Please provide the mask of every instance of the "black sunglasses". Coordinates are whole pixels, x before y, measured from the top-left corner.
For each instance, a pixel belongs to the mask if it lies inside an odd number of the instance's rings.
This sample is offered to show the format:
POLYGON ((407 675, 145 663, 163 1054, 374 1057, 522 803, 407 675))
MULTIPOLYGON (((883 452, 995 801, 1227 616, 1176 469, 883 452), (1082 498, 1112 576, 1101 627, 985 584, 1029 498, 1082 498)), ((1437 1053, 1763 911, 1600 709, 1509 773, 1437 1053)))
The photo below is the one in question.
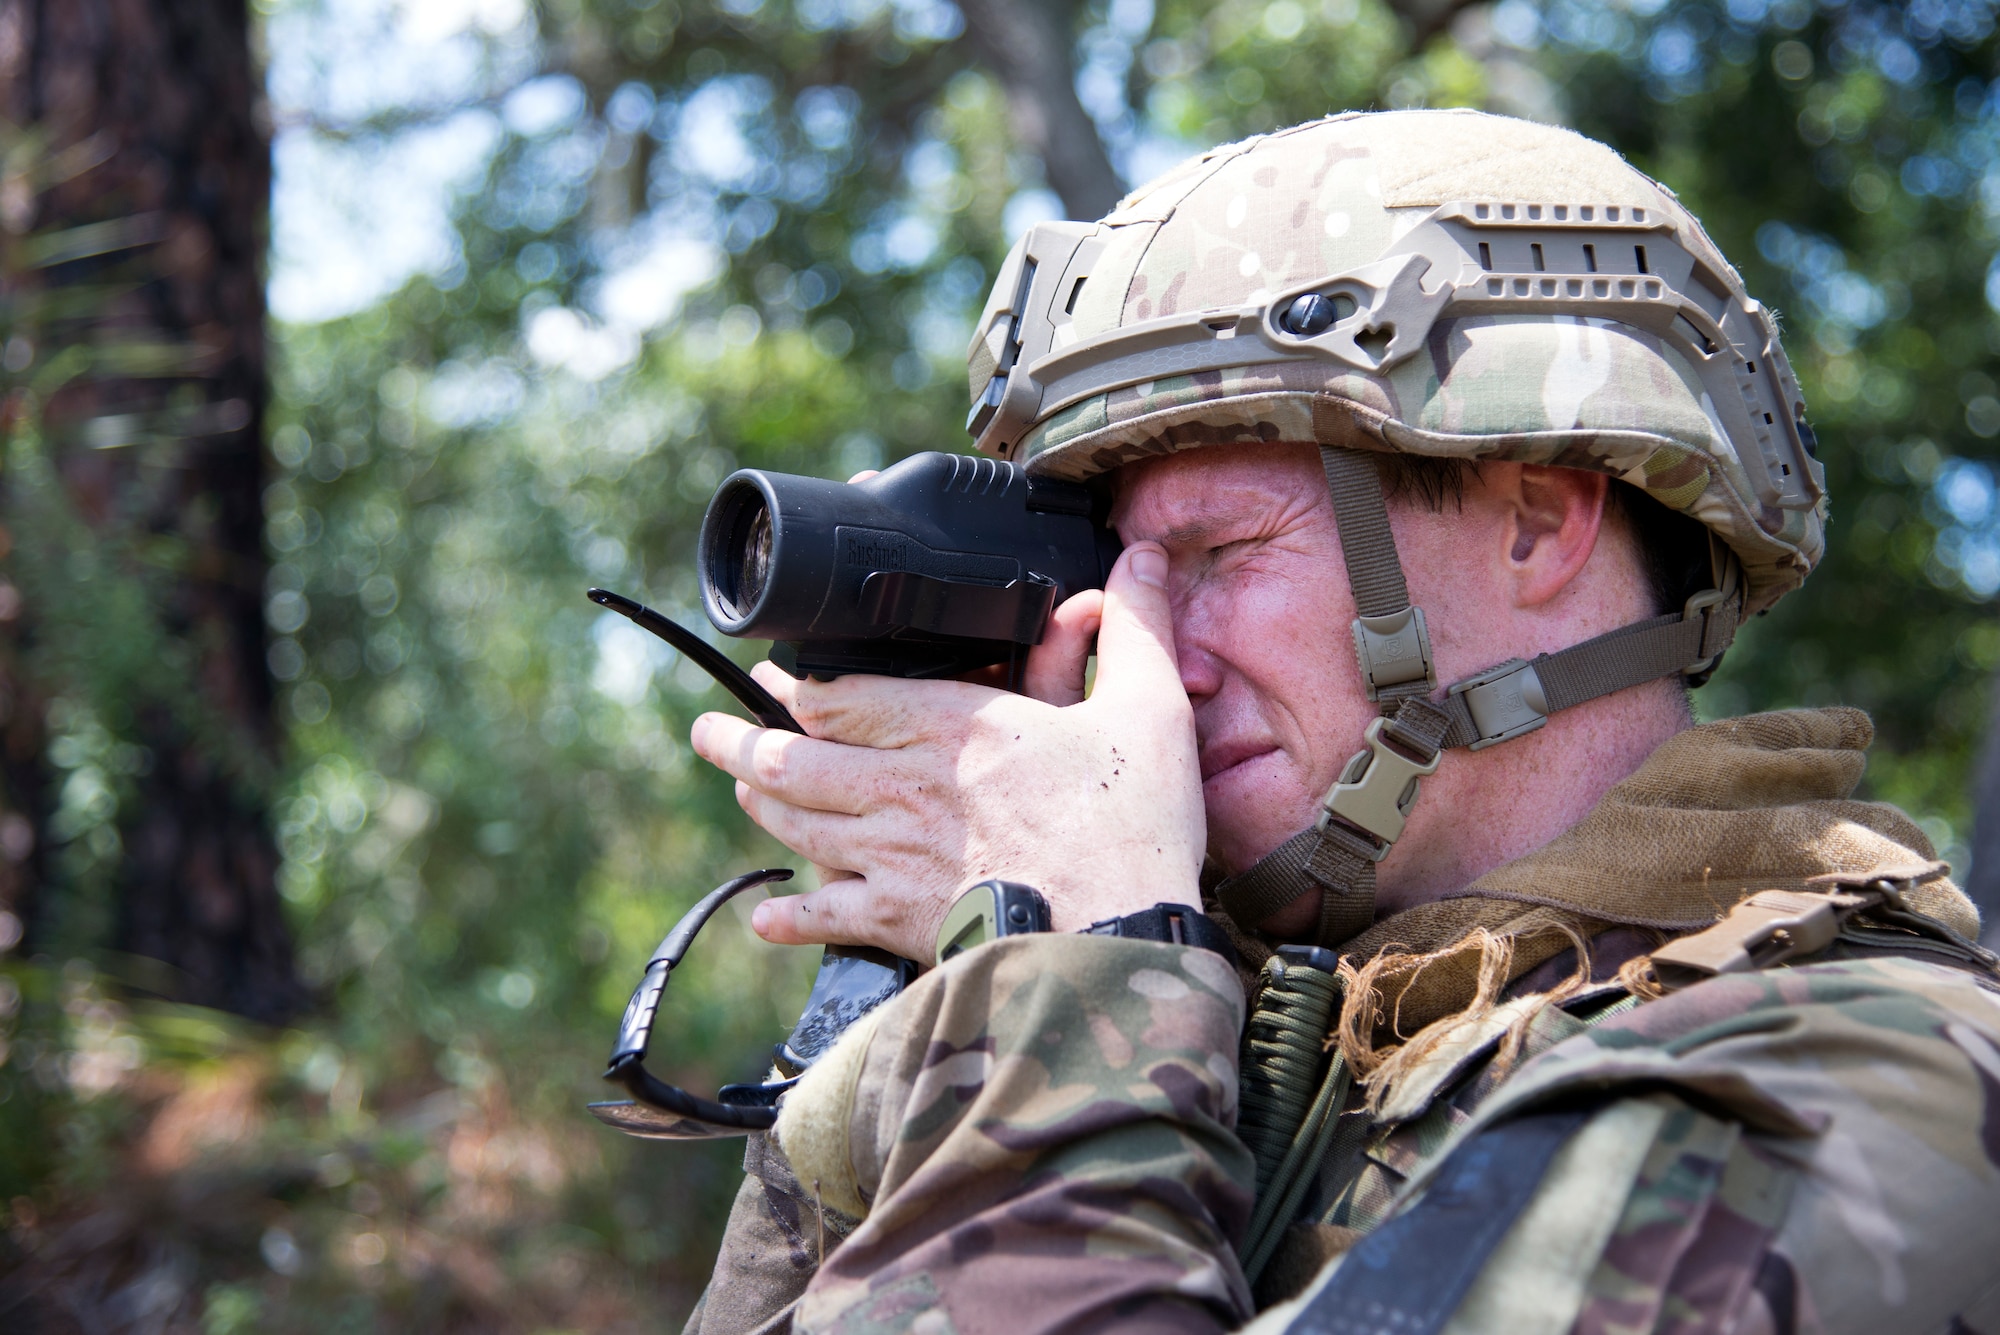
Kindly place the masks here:
MULTIPOLYGON (((730 1137, 770 1128, 776 1121, 778 1100, 854 1021, 904 989, 916 977, 917 964, 877 949, 828 946, 801 1018, 789 1038, 773 1047, 772 1062, 777 1078, 760 1083, 726 1085, 710 1100, 658 1079, 643 1065, 666 987, 701 929, 727 901, 753 887, 790 880, 794 872, 779 867, 747 873, 724 883, 695 904, 658 945, 627 1005, 604 1078, 624 1087, 632 1101, 592 1103, 588 1109, 605 1124, 638 1137, 679 1140, 730 1137)), ((785 708, 742 669, 692 632, 640 603, 602 589, 590 589, 590 600, 620 613, 673 646, 732 693, 764 727, 805 733, 785 708)))

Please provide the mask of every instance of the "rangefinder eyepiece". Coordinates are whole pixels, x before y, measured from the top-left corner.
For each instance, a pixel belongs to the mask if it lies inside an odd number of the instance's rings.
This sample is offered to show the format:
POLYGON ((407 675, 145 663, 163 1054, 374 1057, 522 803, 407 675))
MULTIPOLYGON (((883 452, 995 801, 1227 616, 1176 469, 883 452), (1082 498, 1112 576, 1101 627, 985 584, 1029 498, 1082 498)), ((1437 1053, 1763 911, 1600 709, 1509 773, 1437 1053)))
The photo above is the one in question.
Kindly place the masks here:
POLYGON ((759 470, 741 470, 723 481, 703 520, 698 560, 705 608, 713 624, 727 635, 776 640, 771 658, 796 675, 829 677, 857 671, 907 677, 949 676, 1008 661, 1041 639, 1055 604, 1081 590, 1101 586, 1120 549, 1089 489, 1076 484, 1031 480, 1017 466, 981 457, 925 452, 856 485, 759 470))
POLYGON ((729 478, 711 505, 709 519, 703 524, 702 565, 705 594, 712 589, 710 615, 719 629, 738 634, 731 626, 751 622, 767 592, 776 535, 767 498, 753 480, 740 473, 729 478))

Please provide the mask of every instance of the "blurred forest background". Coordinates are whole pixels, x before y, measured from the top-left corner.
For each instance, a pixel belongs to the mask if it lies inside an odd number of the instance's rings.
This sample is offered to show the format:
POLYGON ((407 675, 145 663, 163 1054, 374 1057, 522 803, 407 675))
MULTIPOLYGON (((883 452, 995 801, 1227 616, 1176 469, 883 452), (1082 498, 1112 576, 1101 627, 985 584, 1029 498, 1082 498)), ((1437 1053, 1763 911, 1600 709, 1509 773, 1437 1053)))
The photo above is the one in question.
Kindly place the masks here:
MULTIPOLYGON (((1700 703, 1710 718, 1801 702, 1863 704, 1879 721, 1869 792, 1906 805, 1976 881, 2000 879, 2000 848, 1974 862, 1974 781, 2000 644, 2000 266, 2000 50, 1991 0, 1622 0, 256 0, 0 0, 0 1084, 0 1326, 11 1331, 606 1331, 674 1328, 699 1293, 736 1179, 740 1147, 627 1142, 585 1116, 619 1011, 651 947, 682 908, 732 871, 783 860, 686 749, 688 722, 719 700, 696 671, 581 595, 601 583, 702 626, 689 561, 695 522, 715 483, 739 463, 842 476, 916 449, 964 447, 963 343, 1006 244, 1037 219, 1101 214, 1125 187, 1210 144, 1345 108, 1470 105, 1566 123, 1608 140, 1680 192, 1785 323, 1833 485, 1832 557, 1805 591, 1747 631, 1700 703)), ((815 960, 755 942, 739 907, 712 927, 662 1018, 655 1063, 697 1088, 749 1075, 795 1014, 815 960)))

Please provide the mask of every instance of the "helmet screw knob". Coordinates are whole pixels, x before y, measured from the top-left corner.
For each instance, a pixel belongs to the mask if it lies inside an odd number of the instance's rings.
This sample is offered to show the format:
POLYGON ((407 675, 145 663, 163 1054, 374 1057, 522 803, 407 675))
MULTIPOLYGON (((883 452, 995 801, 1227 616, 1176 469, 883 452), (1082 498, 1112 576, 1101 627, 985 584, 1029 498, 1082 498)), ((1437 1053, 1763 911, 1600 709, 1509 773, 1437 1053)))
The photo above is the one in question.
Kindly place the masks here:
POLYGON ((1335 323, 1338 315, 1335 303, 1323 295, 1312 293, 1300 296, 1289 305, 1283 319, 1284 328, 1301 337, 1314 337, 1335 323))

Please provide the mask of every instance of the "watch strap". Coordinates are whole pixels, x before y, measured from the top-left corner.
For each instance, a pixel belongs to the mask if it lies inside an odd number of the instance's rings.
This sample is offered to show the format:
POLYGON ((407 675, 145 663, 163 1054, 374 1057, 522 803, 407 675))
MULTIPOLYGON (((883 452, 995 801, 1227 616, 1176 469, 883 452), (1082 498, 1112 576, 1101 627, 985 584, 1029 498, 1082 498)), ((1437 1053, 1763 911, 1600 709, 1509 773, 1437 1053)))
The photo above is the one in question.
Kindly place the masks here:
MULTIPOLYGON (((1051 931, 1050 910, 1045 898, 1031 886, 990 878, 971 887, 955 902, 938 934, 936 959, 939 965, 968 949, 1002 937, 1051 931)), ((1080 933, 1192 946, 1211 951, 1234 964, 1236 955, 1228 936, 1214 920, 1189 905, 1163 902, 1136 913, 1095 922, 1080 933)))
POLYGON ((1195 908, 1183 904, 1161 903, 1136 913, 1095 923, 1084 929, 1083 933, 1187 945, 1208 950, 1234 963, 1235 953, 1227 935, 1215 921, 1195 908))

